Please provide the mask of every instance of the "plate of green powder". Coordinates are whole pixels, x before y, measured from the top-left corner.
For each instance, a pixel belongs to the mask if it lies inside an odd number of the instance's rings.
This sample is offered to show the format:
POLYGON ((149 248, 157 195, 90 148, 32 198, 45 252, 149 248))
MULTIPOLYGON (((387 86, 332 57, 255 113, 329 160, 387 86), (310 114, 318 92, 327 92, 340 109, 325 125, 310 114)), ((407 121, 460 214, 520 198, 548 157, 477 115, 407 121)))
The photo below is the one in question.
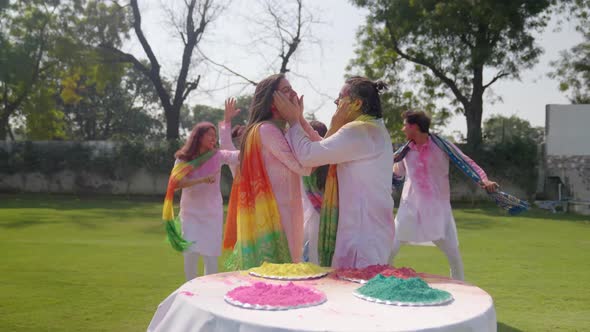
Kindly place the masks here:
POLYGON ((385 277, 381 275, 377 275, 361 287, 354 291, 352 295, 367 301, 384 304, 402 306, 434 306, 447 304, 453 301, 453 296, 448 292, 430 287, 423 279, 417 277, 406 279, 402 279, 394 277, 385 277))

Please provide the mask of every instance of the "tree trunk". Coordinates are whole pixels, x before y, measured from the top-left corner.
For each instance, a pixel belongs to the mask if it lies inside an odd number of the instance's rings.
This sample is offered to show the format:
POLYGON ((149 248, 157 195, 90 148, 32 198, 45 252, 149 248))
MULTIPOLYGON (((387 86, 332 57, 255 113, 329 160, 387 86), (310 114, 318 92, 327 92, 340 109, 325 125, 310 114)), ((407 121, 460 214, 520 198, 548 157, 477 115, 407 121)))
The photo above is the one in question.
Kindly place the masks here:
POLYGON ((467 124, 467 143, 470 147, 475 148, 481 144, 482 140, 482 113, 483 109, 481 101, 478 105, 473 103, 471 103, 465 111, 465 115, 467 124))
POLYGON ((482 124, 483 102, 483 95, 484 91, 483 82, 483 65, 477 66, 473 69, 473 88, 471 98, 469 102, 465 107, 465 115, 467 123, 467 144, 472 148, 476 148, 482 143, 482 124))
POLYGON ((180 109, 180 105, 177 107, 172 107, 165 109, 166 123, 166 138, 169 140, 179 139, 179 131, 180 109))
POLYGON ((0 117, 0 140, 7 140, 7 137, 9 133, 9 126, 8 119, 9 121, 9 116, 6 115, 5 117, 4 115, 0 117))

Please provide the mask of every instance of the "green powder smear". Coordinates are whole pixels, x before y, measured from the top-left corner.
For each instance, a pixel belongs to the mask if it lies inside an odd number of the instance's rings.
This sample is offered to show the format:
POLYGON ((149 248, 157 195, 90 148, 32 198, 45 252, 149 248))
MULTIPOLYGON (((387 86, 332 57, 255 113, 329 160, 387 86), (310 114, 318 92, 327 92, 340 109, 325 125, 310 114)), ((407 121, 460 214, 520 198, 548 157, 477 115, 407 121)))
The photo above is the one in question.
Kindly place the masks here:
POLYGON ((394 277, 385 277, 379 274, 357 290, 357 292, 363 295, 387 301, 419 303, 434 303, 447 300, 452 297, 450 293, 445 291, 431 288, 425 281, 418 277, 406 279, 401 279, 394 277))

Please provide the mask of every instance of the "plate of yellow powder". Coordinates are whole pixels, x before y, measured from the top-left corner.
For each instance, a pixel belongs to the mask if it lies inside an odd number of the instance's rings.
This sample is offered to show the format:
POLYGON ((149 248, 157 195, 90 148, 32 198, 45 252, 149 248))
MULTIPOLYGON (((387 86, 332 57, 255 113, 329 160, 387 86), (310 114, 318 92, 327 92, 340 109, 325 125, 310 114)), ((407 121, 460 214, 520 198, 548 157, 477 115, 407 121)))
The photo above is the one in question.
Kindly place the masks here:
POLYGON ((329 273, 329 269, 321 267, 312 263, 289 263, 279 264, 264 262, 261 266, 252 268, 248 271, 250 275, 263 278, 281 280, 299 280, 314 279, 323 277, 329 273))

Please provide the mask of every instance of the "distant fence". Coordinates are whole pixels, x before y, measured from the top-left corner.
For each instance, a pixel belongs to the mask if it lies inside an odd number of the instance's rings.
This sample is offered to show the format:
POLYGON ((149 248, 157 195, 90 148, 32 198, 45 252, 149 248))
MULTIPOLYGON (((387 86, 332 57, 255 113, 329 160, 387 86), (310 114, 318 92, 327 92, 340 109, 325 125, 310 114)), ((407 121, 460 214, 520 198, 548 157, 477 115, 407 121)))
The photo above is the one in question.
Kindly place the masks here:
MULTIPOLYGON (((169 173, 174 162, 173 154, 178 148, 178 142, 123 142, 101 141, 72 142, 64 141, 46 141, 22 142, 0 141, 0 192, 61 193, 84 194, 147 195, 164 195, 166 189, 169 173)), ((530 197, 535 189, 526 183, 536 183, 536 170, 524 170, 516 164, 507 170, 505 163, 496 168, 492 165, 482 165, 490 177, 502 185, 503 189, 521 197, 530 197), (530 178, 525 183, 518 172, 530 178)), ((451 167, 451 195, 453 200, 468 201, 485 199, 486 194, 468 179, 451 167)), ((225 199, 229 196, 232 178, 228 168, 222 169, 221 190, 225 199)))

